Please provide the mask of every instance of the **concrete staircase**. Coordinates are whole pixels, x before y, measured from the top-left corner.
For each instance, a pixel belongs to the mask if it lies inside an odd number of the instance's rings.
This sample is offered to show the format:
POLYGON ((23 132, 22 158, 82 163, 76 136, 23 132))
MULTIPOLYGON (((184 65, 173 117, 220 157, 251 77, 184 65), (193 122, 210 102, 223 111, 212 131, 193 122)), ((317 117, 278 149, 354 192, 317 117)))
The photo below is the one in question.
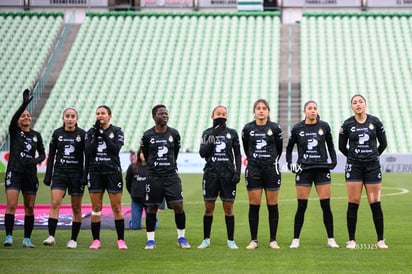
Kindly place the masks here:
POLYGON ((70 52, 70 50, 73 44, 81 25, 79 24, 67 24, 64 26, 70 30, 66 38, 63 42, 63 44, 59 52, 55 63, 50 65, 53 66, 50 76, 46 84, 41 96, 36 105, 32 113, 33 123, 35 129, 35 123, 40 114, 40 113, 43 108, 46 101, 50 94, 50 93, 54 86, 59 75, 70 52))
POLYGON ((300 24, 281 24, 281 34, 279 80, 279 102, 278 122, 282 129, 284 136, 284 145, 286 146, 290 131, 293 125, 303 117, 301 106, 301 83, 300 54, 300 24), (290 100, 289 97, 289 84, 291 93, 290 100))

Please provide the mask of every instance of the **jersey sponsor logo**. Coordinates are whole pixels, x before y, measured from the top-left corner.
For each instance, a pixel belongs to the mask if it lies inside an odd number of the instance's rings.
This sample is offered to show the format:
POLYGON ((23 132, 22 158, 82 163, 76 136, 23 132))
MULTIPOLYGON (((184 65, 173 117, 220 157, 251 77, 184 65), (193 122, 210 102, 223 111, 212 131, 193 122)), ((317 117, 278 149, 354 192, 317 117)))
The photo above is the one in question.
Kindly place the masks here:
POLYGON ((73 145, 69 144, 70 145, 65 145, 64 152, 65 155, 69 155, 75 151, 75 147, 73 145))
POLYGON ((350 131, 353 132, 357 131, 356 130, 356 127, 351 127, 350 131))
POLYGON ((162 157, 166 154, 168 153, 168 148, 165 146, 160 146, 162 147, 158 147, 157 157, 158 155, 158 157, 162 157))
POLYGON ((368 134, 360 134, 359 137, 359 144, 363 145, 368 141, 369 141, 370 138, 368 134))
POLYGON ((151 138, 149 142, 152 144, 156 143, 155 142, 155 139, 153 138, 151 138))
POLYGON ((307 148, 310 150, 314 150, 312 149, 318 145, 318 140, 314 138, 310 139, 308 141, 307 148))
POLYGON ((304 131, 300 131, 299 134, 299 136, 304 137, 305 136, 305 132, 304 131))
POLYGON ((118 182, 117 185, 118 188, 122 188, 122 182, 118 182))
POLYGON ((236 193, 236 190, 233 190, 232 192, 232 196, 235 197, 236 193))
POLYGON ((266 141, 262 139, 263 140, 257 140, 256 143, 256 149, 260 149, 259 150, 266 146, 267 144, 267 142, 266 141))
POLYGON ((97 149, 98 152, 103 152, 107 147, 105 142, 103 141, 99 141, 97 149))
POLYGON ((326 175, 326 178, 331 179, 331 176, 329 171, 326 175))
POLYGON ((226 143, 222 142, 223 141, 218 140, 215 147, 216 152, 220 153, 221 152, 226 148, 226 143))

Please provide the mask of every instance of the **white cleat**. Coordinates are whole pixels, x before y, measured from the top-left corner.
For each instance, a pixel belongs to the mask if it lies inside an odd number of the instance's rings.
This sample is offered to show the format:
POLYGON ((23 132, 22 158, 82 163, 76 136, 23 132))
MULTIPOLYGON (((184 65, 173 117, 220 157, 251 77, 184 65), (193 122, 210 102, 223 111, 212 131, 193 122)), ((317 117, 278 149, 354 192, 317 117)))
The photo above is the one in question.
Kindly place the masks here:
POLYGON ((339 246, 336 242, 334 238, 329 238, 327 244, 328 247, 331 248, 339 248, 339 246))
POLYGON ((388 246, 385 242, 384 240, 380 240, 376 245, 377 248, 380 249, 387 249, 388 247, 388 246))
POLYGON ((258 246, 258 242, 254 240, 252 240, 246 248, 246 249, 251 250, 256 249, 258 246))
POLYGON ((54 246, 56 242, 55 241, 55 237, 54 237, 50 235, 47 239, 43 241, 43 244, 46 246, 54 246))
POLYGON ((77 248, 77 242, 73 240, 69 240, 71 241, 68 241, 66 246, 68 247, 66 248, 73 249, 77 248))
POLYGON ((269 247, 273 249, 280 249, 280 247, 276 241, 272 241, 269 243, 269 247))
POLYGON ((298 238, 294 238, 292 241, 290 246, 288 247, 293 248, 295 248, 293 249, 299 248, 300 244, 300 239, 298 238))
POLYGON ((348 241, 346 244, 346 248, 349 249, 355 249, 356 247, 356 241, 352 240, 348 241))

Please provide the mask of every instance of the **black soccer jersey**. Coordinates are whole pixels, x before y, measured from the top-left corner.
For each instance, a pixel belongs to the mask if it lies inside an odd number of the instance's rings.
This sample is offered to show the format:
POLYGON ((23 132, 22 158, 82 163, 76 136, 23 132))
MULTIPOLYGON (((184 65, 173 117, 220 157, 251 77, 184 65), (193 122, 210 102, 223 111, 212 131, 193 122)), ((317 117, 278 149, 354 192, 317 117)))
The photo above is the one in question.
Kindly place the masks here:
POLYGON ((339 136, 339 149, 349 160, 360 161, 375 161, 379 160, 379 155, 383 152, 387 145, 386 135, 383 124, 377 117, 368 114, 366 121, 362 124, 356 121, 355 117, 353 116, 346 120, 345 120, 340 129, 339 136), (349 140, 349 149, 347 146, 349 140), (377 143, 379 140, 379 147, 377 143))
POLYGON ((305 120, 295 124, 291 132, 288 143, 286 153, 286 161, 291 164, 292 160, 292 151, 295 144, 297 145, 298 158, 296 162, 300 165, 303 170, 314 168, 330 168, 331 164, 328 161, 328 152, 332 163, 336 164, 337 159, 330 127, 328 123, 318 120, 316 124, 305 124, 305 120), (329 151, 326 150, 326 144, 329 151))
POLYGON ((75 131, 68 131, 64 130, 64 126, 55 130, 52 135, 49 146, 49 155, 45 178, 51 179, 52 173, 61 176, 75 176, 83 174, 84 152, 85 142, 85 132, 83 129, 76 127, 75 131))
POLYGON ((141 141, 141 147, 146 160, 147 161, 148 175, 155 176, 169 175, 177 173, 177 162, 176 162, 181 144, 181 140, 179 132, 175 128, 167 127, 166 132, 156 132, 154 127, 145 131, 141 141))
POLYGON ((18 121, 21 115, 27 106, 27 104, 22 104, 13 116, 9 126, 10 144, 10 154, 7 168, 7 172, 27 173, 35 175, 37 174, 37 169, 36 165, 43 161, 45 158, 45 150, 42 137, 40 133, 32 129, 27 132, 22 131, 18 125, 18 121), (36 159, 36 150, 38 154, 36 159))
POLYGON ((248 160, 248 164, 256 166, 267 165, 271 165, 277 161, 280 157, 282 152, 283 147, 283 136, 282 131, 278 124, 270 121, 268 121, 266 125, 261 126, 257 125, 255 121, 249 122, 251 123, 246 124, 242 131, 242 137, 243 147, 248 160))
POLYGON ((241 165, 240 144, 237 132, 233 129, 226 127, 214 136, 212 132, 214 128, 208 128, 203 132, 199 152, 201 157, 206 159, 206 164, 203 171, 211 176, 218 177, 232 177, 235 171, 240 174, 241 169, 241 165))
POLYGON ((88 159, 88 171, 92 174, 114 174, 122 172, 121 167, 119 154, 124 142, 124 134, 121 128, 113 125, 111 125, 101 133, 92 128, 86 133, 85 142, 86 159, 88 159))

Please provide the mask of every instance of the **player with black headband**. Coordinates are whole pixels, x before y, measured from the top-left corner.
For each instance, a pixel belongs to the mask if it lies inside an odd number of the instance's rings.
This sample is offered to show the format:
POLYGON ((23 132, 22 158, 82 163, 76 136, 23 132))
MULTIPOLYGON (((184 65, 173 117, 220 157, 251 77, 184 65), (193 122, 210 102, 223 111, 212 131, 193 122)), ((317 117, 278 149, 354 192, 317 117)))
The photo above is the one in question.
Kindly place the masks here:
POLYGON ((203 224, 204 238, 202 242, 198 247, 200 250, 210 246, 210 236, 216 199, 219 194, 222 200, 228 239, 227 244, 230 249, 239 249, 234 240, 234 229, 235 223, 234 219, 233 206, 236 194, 236 184, 240 181, 241 165, 240 143, 237 132, 233 129, 226 127, 227 111, 226 107, 219 105, 214 108, 212 112, 213 126, 205 130, 202 135, 202 139, 199 152, 201 157, 205 158, 206 162, 202 184, 203 194, 205 205, 205 212, 203 218, 203 224))
POLYGON ((339 248, 334 238, 333 216, 330 205, 331 187, 331 180, 330 169, 336 168, 337 160, 336 153, 334 147, 330 126, 327 122, 320 120, 317 103, 311 100, 305 103, 304 108, 305 119, 295 124, 291 131, 286 152, 286 159, 289 169, 296 174, 295 180, 296 184, 296 193, 298 204, 294 222, 294 238, 289 248, 297 248, 301 245, 299 237, 304 221, 304 217, 311 189, 312 184, 314 182, 323 213, 323 220, 328 237, 327 246, 331 248, 339 248), (292 163, 292 150, 296 143, 298 158, 296 163, 292 163), (328 162, 328 152, 330 157, 330 162, 328 162))
POLYGON ((59 210, 67 189, 70 196, 73 214, 71 239, 67 243, 67 247, 72 249, 77 247, 77 238, 81 227, 82 217, 82 213, 81 209, 84 186, 81 181, 84 171, 84 165, 85 131, 77 126, 78 117, 78 113, 76 109, 72 107, 68 107, 63 112, 63 126, 55 130, 52 135, 49 146, 49 155, 47 167, 44 180, 45 185, 50 186, 51 190, 51 206, 48 221, 48 227, 49 237, 43 241, 43 245, 52 246, 56 245, 55 234, 58 222, 59 210))
POLYGON ((92 128, 86 133, 85 144, 86 157, 88 170, 88 186, 92 207, 91 226, 93 241, 89 248, 92 249, 97 249, 101 248, 100 236, 101 218, 101 213, 103 205, 103 196, 106 189, 109 197, 114 217, 116 230, 118 239, 117 244, 119 250, 128 249, 124 240, 124 219, 121 202, 123 187, 123 178, 119 154, 124 142, 124 135, 121 128, 110 124, 112 113, 110 107, 103 105, 96 108, 96 122, 92 128))
POLYGON ((33 98, 31 91, 27 89, 23 92, 23 102, 16 112, 13 116, 9 126, 10 146, 10 154, 6 172, 5 185, 7 205, 4 217, 5 219, 5 230, 6 234, 4 246, 13 246, 13 231, 15 218, 15 214, 18 203, 20 190, 23 196, 25 217, 24 218, 24 238, 22 243, 24 247, 33 248, 35 247, 30 238, 34 227, 34 208, 35 200, 39 185, 37 174, 37 165, 45 159, 45 151, 41 134, 31 128, 32 120, 30 112, 26 109, 33 98), (36 151, 38 154, 36 159, 36 151))
POLYGON ((345 174, 348 197, 347 220, 347 225, 349 237, 346 248, 351 249, 356 249, 356 243, 355 236, 357 221, 357 213, 361 198, 363 185, 365 187, 369 204, 371 209, 377 237, 377 248, 385 249, 389 246, 385 243, 384 236, 384 221, 381 203, 382 173, 379 158, 387 146, 387 139, 383 124, 377 117, 366 113, 366 100, 363 95, 356 94, 351 99, 351 107, 355 115, 345 120, 340 129, 339 138, 339 150, 347 157, 347 161, 345 169, 345 174))
POLYGON ((265 191, 268 213, 270 236, 269 247, 273 249, 279 249, 276 237, 279 218, 278 203, 278 195, 281 183, 281 176, 278 161, 281 155, 283 147, 283 138, 282 131, 278 124, 271 121, 269 117, 270 109, 268 102, 263 99, 259 99, 254 103, 253 112, 255 116, 255 120, 245 125, 242 131, 242 140, 245 153, 247 157, 246 184, 249 200, 249 224, 251 236, 251 241, 246 249, 254 249, 258 247, 258 242, 257 238, 259 219, 259 213, 263 188, 265 191))
POLYGON ((185 230, 186 218, 183 206, 182 186, 181 181, 177 173, 177 159, 181 143, 180 133, 175 129, 167 125, 169 116, 166 106, 161 104, 152 107, 152 117, 155 122, 155 126, 145 131, 141 140, 141 147, 144 157, 147 161, 147 168, 148 176, 146 186, 146 196, 145 203, 147 207, 146 223, 147 241, 145 249, 151 249, 155 248, 155 234, 156 212, 165 197, 168 207, 174 209, 178 237, 177 242, 181 248, 191 248, 185 237, 185 230))

